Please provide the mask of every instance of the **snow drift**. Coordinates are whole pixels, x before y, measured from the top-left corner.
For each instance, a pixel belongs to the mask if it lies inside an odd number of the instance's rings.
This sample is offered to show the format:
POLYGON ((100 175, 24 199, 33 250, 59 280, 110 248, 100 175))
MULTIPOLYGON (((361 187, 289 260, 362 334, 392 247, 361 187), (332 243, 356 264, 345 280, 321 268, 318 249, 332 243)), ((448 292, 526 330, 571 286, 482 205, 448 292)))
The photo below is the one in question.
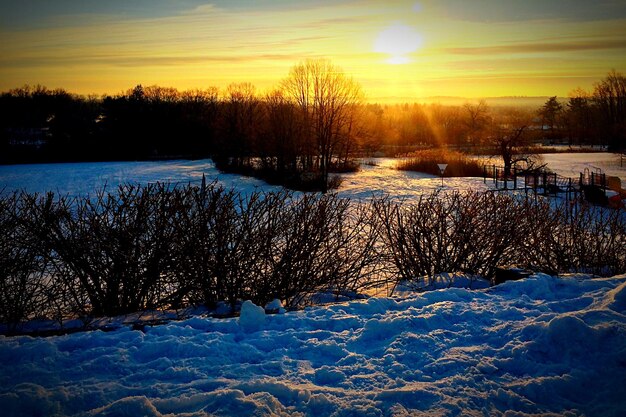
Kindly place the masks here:
POLYGON ((451 288, 398 298, 374 298, 284 314, 266 315, 263 310, 247 303, 241 317, 221 320, 198 317, 138 331, 124 328, 111 332, 96 331, 49 338, 0 337, 0 408, 5 416, 32 415, 114 416, 208 415, 403 416, 421 413, 428 415, 590 415, 617 416, 626 415, 626 275, 597 280, 579 276, 567 278, 534 275, 529 278, 478 291, 451 288))

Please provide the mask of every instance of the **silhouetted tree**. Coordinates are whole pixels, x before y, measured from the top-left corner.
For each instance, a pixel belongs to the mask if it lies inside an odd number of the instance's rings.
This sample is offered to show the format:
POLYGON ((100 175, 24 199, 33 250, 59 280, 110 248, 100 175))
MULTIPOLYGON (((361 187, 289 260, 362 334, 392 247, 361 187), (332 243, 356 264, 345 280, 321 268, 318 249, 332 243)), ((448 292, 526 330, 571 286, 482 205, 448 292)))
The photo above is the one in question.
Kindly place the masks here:
POLYGON ((494 126, 490 136, 490 142, 494 154, 501 157, 504 167, 504 175, 509 177, 512 167, 520 163, 522 164, 522 169, 530 170, 535 169, 540 167, 540 159, 538 155, 527 150, 531 142, 530 127, 532 121, 530 115, 517 111, 510 110, 505 116, 498 125, 494 126))
POLYGON ((329 172, 333 156, 335 156, 340 143, 345 137, 353 121, 353 114, 356 105, 360 103, 362 99, 361 87, 352 79, 346 76, 340 68, 325 60, 307 60, 292 67, 287 78, 283 81, 282 85, 286 93, 297 105, 303 116, 305 136, 309 138, 316 144, 315 167, 319 172, 323 192, 327 189, 329 172))
POLYGON ((603 124, 600 125, 606 129, 603 133, 607 136, 611 149, 618 150, 626 149, 626 77, 612 69, 605 79, 596 84, 593 97, 594 101, 598 107, 603 124))
POLYGON ((575 144, 592 143, 594 140, 594 121, 596 113, 591 99, 590 94, 581 89, 576 89, 570 93, 570 97, 564 111, 564 117, 569 139, 570 145, 575 144))
POLYGON ((542 130, 547 129, 548 131, 548 138, 554 139, 558 136, 557 131, 559 121, 563 108, 563 107, 558 101, 556 95, 548 99, 543 106, 539 109, 538 113, 541 118, 542 124, 542 130))
POLYGON ((464 123, 467 129, 466 134, 466 140, 469 145, 476 145, 481 144, 485 138, 485 135, 491 122, 491 118, 489 108, 485 100, 481 100, 475 104, 467 103, 463 105, 463 108, 465 116, 464 123))
POLYGON ((220 162, 235 169, 250 165, 250 160, 257 136, 257 129, 259 125, 260 114, 259 101, 256 96, 255 87, 249 83, 232 83, 227 88, 225 100, 222 106, 219 146, 220 162))
POLYGON ((265 167, 277 171, 277 175, 286 175, 295 176, 302 168, 305 162, 298 163, 298 159, 303 157, 305 153, 301 126, 302 126, 301 117, 296 108, 280 90, 274 90, 266 95, 264 99, 265 107, 265 116, 266 140, 261 143, 260 150, 265 167))

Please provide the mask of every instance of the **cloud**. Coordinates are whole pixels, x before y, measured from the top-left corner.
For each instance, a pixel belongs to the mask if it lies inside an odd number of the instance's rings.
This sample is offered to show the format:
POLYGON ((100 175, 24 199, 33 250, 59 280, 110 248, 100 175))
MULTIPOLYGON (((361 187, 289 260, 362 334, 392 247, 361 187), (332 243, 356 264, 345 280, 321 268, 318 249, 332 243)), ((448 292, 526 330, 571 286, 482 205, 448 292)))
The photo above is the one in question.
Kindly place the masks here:
POLYGON ((448 48, 444 51, 451 54, 464 55, 488 55, 511 54, 543 53, 566 52, 582 51, 605 50, 626 49, 626 40, 620 39, 615 40, 586 41, 570 42, 550 42, 522 43, 503 45, 476 47, 448 48))
POLYGON ((538 20, 577 21, 595 21, 621 19, 626 18, 626 2, 617 0, 598 0, 594 1, 584 0, 535 0, 513 1, 491 0, 430 0, 427 5, 448 17, 457 20, 479 22, 514 22, 538 20))
POLYGON ((214 55, 190 56, 130 56, 108 55, 92 55, 65 57, 32 57, 15 60, 0 57, 0 65, 5 68, 34 67, 62 67, 72 65, 84 65, 128 67, 134 68, 160 66, 182 66, 218 63, 239 63, 265 61, 277 61, 296 62, 306 56, 301 54, 278 54, 214 55))
POLYGON ((207 3, 207 0, 135 0, 131 1, 125 0, 83 0, 79 1, 71 0, 21 0, 10 2, 0 2, 0 23, 2 27, 26 29, 36 27, 57 27, 72 21, 83 19, 89 21, 107 16, 119 19, 155 18, 179 15, 207 3))

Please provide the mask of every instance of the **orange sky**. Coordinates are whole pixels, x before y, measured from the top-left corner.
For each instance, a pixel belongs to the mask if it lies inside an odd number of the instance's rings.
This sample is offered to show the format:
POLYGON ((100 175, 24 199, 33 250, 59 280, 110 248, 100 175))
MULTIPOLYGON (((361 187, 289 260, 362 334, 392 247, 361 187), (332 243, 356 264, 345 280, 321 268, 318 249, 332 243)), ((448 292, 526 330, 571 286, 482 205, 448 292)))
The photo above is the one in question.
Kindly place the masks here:
POLYGON ((27 84, 41 84, 51 88, 61 87, 75 93, 118 93, 137 84, 171 86, 182 89, 216 86, 222 88, 231 82, 252 82, 261 92, 274 86, 287 75, 289 68, 302 59, 321 57, 329 59, 361 83, 370 101, 413 101, 432 96, 490 97, 497 96, 565 96, 576 87, 589 89, 612 69, 626 73, 626 2, 615 0, 589 2, 578 0, 550 0, 503 1, 491 0, 358 1, 180 0, 110 0, 106 2, 94 0, 24 0, 0 3, 0 91, 27 84))

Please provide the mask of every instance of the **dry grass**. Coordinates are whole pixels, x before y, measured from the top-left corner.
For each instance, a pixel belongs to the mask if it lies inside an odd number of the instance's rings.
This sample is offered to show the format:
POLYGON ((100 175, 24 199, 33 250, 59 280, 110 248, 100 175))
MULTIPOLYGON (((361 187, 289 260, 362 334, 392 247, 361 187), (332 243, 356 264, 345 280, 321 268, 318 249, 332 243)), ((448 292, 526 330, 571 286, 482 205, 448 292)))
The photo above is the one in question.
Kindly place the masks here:
POLYGON ((450 177, 479 177, 483 176, 483 168, 481 163, 460 152, 443 149, 430 149, 409 153, 407 158, 397 163, 396 168, 400 170, 413 171, 422 172, 435 175, 441 175, 437 164, 442 163, 447 163, 448 165, 443 176, 450 177))

